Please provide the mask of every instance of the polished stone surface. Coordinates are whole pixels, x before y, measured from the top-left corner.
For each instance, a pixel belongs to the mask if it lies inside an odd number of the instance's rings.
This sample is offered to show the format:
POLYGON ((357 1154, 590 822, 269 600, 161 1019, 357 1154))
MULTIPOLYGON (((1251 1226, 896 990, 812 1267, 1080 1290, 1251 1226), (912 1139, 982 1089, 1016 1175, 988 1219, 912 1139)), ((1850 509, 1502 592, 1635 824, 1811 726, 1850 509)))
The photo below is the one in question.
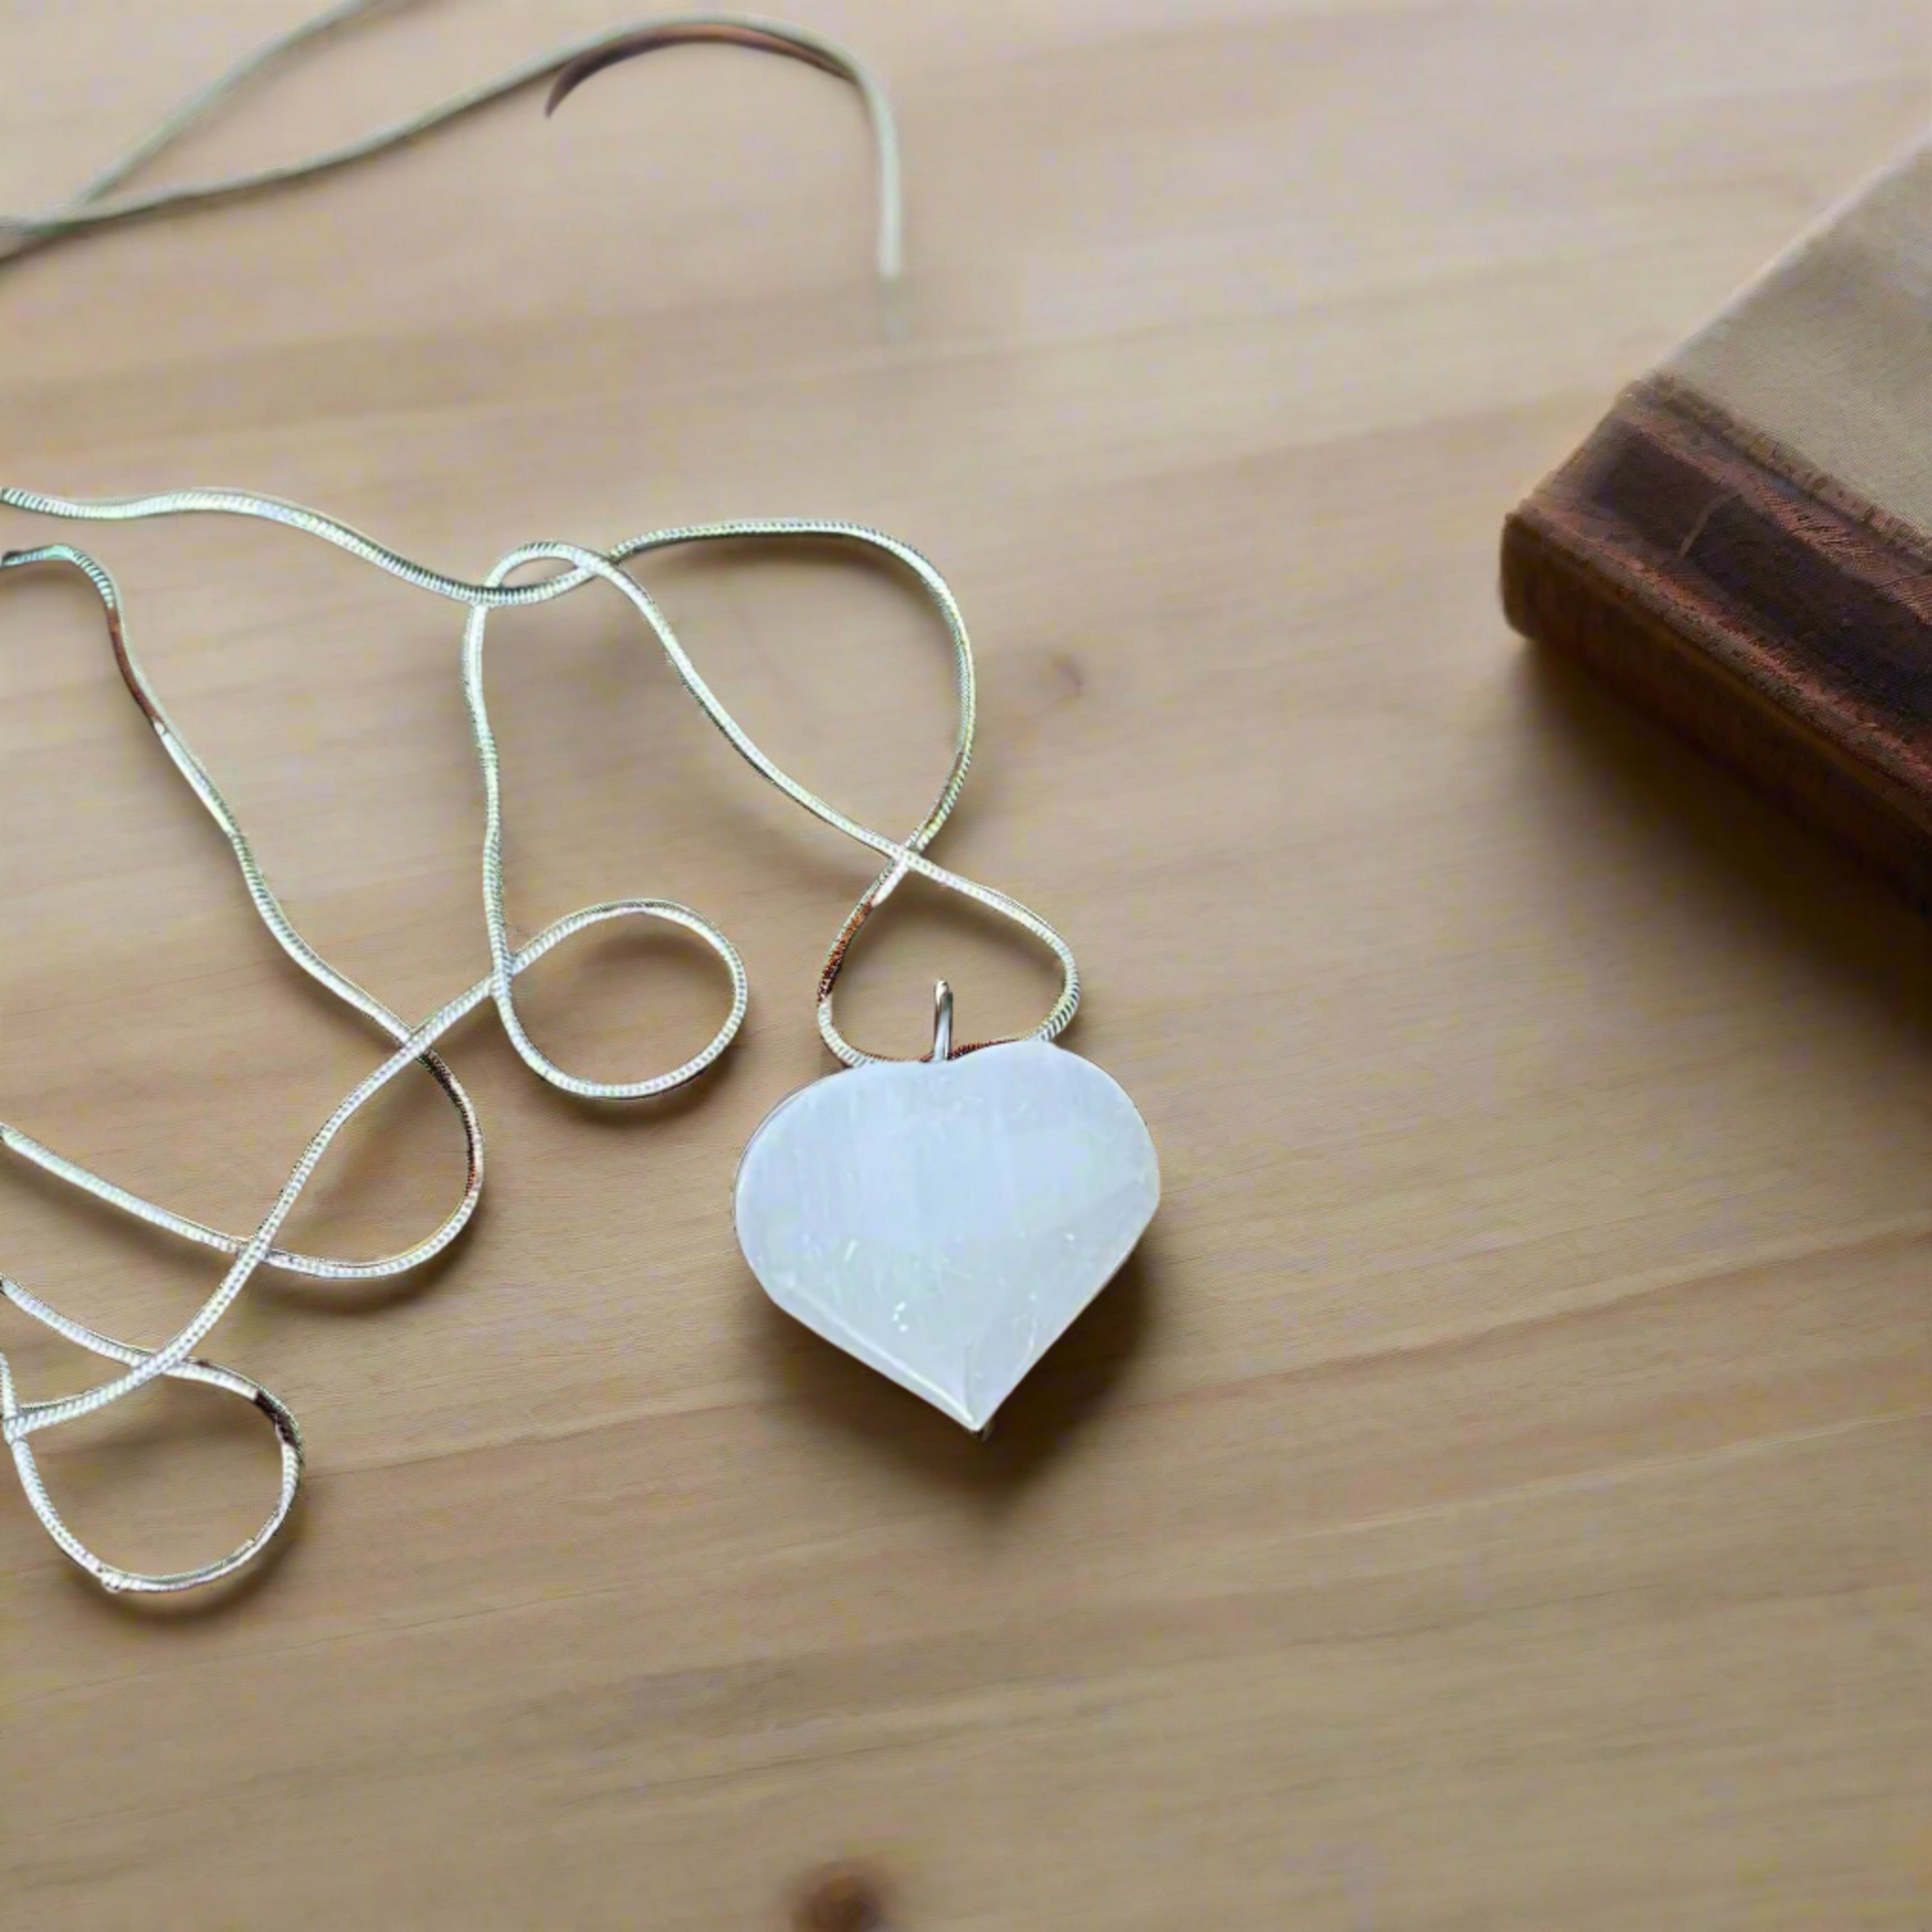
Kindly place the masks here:
POLYGON ((1158 1157, 1145 1124, 1120 1085, 1089 1061, 1042 1041, 989 1047, 951 1062, 869 1066, 837 1072, 790 1097, 765 1122, 745 1151, 735 1189, 740 1242, 755 1274, 775 1303, 809 1327, 977 1431, 1125 1261, 1157 1208, 1158 1157))

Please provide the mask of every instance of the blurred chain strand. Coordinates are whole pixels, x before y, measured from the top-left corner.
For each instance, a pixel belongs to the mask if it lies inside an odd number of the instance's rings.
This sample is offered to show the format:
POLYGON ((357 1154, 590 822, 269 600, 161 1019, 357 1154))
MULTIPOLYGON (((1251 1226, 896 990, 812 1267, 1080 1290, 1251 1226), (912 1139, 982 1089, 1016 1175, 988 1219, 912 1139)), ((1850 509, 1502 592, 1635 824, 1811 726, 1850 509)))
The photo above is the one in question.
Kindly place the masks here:
POLYGON ((877 273, 888 284, 899 277, 902 261, 901 170, 896 121, 887 90, 861 60, 834 41, 791 24, 750 15, 705 11, 663 16, 562 45, 409 116, 313 155, 234 176, 117 196, 112 192, 258 77, 294 53, 366 17, 396 13, 412 0, 345 0, 252 52, 174 108, 155 130, 103 169, 64 206, 42 213, 0 214, 0 263, 39 247, 148 216, 230 201, 293 185, 381 155, 544 79, 556 77, 545 111, 553 111, 579 83, 607 66, 656 49, 699 42, 719 42, 794 58, 848 81, 861 96, 872 131, 878 187, 877 273))

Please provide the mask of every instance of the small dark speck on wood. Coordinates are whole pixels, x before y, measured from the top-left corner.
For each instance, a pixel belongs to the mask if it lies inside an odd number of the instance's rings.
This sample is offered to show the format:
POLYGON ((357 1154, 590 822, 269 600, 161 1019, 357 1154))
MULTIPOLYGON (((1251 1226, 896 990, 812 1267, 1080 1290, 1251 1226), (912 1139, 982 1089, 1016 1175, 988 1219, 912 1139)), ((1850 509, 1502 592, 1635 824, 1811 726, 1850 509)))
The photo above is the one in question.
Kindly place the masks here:
POLYGON ((796 1932, 890 1932, 885 1913, 883 1894, 873 1876, 855 1867, 844 1865, 826 1868, 812 1875, 801 1889, 792 1922, 796 1932))

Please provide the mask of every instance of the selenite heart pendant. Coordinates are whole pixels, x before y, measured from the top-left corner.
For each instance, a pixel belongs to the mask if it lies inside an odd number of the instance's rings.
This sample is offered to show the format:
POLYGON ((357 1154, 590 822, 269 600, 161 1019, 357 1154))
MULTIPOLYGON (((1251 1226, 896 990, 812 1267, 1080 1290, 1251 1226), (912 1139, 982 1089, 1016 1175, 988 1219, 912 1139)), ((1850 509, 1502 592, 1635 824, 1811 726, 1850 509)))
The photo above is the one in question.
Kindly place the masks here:
POLYGON ((771 1301, 807 1326, 975 1431, 984 1430, 1003 1401, 1122 1266, 1154 1214, 1160 1193, 1157 1156, 1147 1127, 1125 1091, 1099 1067, 1053 1044, 1033 1040, 985 1047, 957 1059, 867 1065, 835 1073, 794 1094, 769 1116, 745 1150, 736 1180, 735 1219, 745 1257, 771 1301))

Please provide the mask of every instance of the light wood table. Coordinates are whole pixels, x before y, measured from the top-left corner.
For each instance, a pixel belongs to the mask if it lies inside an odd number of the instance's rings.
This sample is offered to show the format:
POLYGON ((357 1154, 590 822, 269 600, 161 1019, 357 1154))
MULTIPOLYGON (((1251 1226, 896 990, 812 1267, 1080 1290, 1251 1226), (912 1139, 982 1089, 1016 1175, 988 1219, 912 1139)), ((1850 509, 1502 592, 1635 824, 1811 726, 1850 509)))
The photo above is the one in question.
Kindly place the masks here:
MULTIPOLYGON (((928 549, 959 587, 983 661, 984 751, 941 857, 1039 905, 1077 944, 1091 991, 1074 1041, 1138 1097, 1163 1148, 1168 1199, 1143 1255, 980 1445, 769 1312, 737 1259, 727 1205, 735 1150, 774 1100, 825 1067, 810 1019, 817 958, 870 868, 744 772, 609 595, 503 618, 492 632, 518 925, 623 893, 690 898, 737 936, 755 978, 755 1017, 725 1069, 688 1105, 607 1117, 537 1085, 485 1015, 451 1044, 492 1135, 485 1209, 448 1261, 388 1297, 260 1281, 209 1349, 287 1396, 309 1429, 314 1486, 286 1559, 217 1606, 116 1604, 60 1559, 16 1497, 0 1505, 0 1923, 10 1927, 775 1928, 804 1871, 847 1858, 879 1874, 906 1931, 1919 1929, 1932 1913, 1932 1029, 1923 928, 1879 888, 1504 631, 1492 594, 1499 517, 1634 373, 1913 129, 1925 106, 1923 11, 1913 0, 911 6, 803 4, 891 74, 905 123, 910 275, 896 329, 871 282, 867 155, 850 93, 782 62, 681 50, 599 78, 549 125, 527 97, 368 171, 281 199, 51 250, 0 276, 0 466, 9 482, 94 494, 222 482, 321 503, 447 569, 477 573, 515 542, 760 511, 872 520, 928 549)), ((251 1227, 305 1137, 372 1060, 371 1041, 290 971, 249 914, 228 858, 120 691, 84 588, 52 574, 0 585, 0 767, 5 774, 0 1113, 206 1219, 251 1227)), ((96 532, 150 662, 310 935, 404 1014, 423 1014, 481 972, 480 796, 458 695, 460 613, 275 529, 207 521, 96 532)), ((872 824, 909 826, 943 766, 951 717, 938 631, 900 584, 833 557, 651 566, 704 670, 779 757, 872 824)), ((303 0, 129 10, 94 1, 0 15, 0 202, 51 204, 215 65, 302 13, 303 0)), ((256 1520, 271 1462, 241 1405, 167 1392, 48 1442, 49 1479, 93 1540, 129 1563, 199 1561, 256 1520)), ((614 16, 483 0, 416 9, 332 47, 171 163, 176 179, 299 151, 614 16)), ((615 938, 533 973, 530 1023, 565 1063, 615 1073, 667 1066, 716 1024, 721 988, 696 948, 615 938)), ((8 1170, 4 1266, 106 1331, 159 1338, 207 1291, 209 1266, 8 1170)), ((913 1051, 943 971, 968 1035, 1030 1026, 1052 980, 1025 945, 908 893, 850 974, 854 1032, 913 1051)), ((409 1079, 354 1132, 296 1225, 309 1244, 370 1253, 430 1226, 456 1185, 456 1129, 427 1081, 409 1079)), ((81 1385, 94 1369, 8 1316, 4 1344, 30 1396, 81 1385)))

